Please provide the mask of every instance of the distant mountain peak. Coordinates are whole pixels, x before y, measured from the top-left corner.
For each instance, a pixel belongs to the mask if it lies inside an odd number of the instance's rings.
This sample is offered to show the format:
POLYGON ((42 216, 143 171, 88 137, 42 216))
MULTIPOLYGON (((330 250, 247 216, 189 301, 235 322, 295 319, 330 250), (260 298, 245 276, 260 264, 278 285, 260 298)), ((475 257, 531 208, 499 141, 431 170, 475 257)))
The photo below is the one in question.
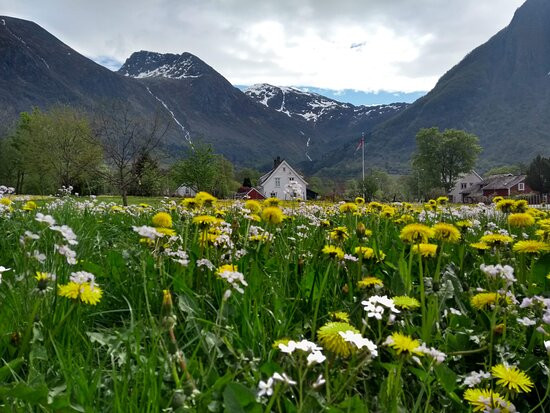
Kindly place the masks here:
POLYGON ((140 51, 132 54, 125 62, 118 72, 124 76, 136 78, 161 78, 178 79, 197 78, 201 77, 212 70, 207 64, 195 56, 189 53, 175 54, 167 53, 166 54, 148 51, 140 51))
POLYGON ((349 103, 344 103, 313 92, 306 91, 296 87, 280 86, 275 86, 265 83, 252 85, 245 90, 245 94, 265 106, 283 113, 290 117, 301 118, 307 121, 316 123, 325 120, 346 117, 374 116, 394 114, 402 110, 409 105, 405 103, 396 103, 388 105, 364 106, 355 106, 349 103))

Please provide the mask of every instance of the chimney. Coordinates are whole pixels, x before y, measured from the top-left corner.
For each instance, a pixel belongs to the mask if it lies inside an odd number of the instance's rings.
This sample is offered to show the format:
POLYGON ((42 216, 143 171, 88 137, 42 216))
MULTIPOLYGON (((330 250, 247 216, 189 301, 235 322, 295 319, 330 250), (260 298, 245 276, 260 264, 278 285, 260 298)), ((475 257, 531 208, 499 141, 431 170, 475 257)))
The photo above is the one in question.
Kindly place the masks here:
POLYGON ((275 158, 274 160, 274 164, 273 169, 276 169, 281 163, 282 162, 280 156, 277 156, 276 160, 275 158))

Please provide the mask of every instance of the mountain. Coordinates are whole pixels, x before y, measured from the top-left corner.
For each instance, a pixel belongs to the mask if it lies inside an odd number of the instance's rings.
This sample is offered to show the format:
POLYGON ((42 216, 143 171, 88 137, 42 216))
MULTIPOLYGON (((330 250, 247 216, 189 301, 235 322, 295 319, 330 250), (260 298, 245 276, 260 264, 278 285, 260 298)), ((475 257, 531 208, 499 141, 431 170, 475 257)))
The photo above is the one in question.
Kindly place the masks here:
MULTIPOLYGON (((388 167, 397 171, 405 170, 410 156, 415 147, 415 136, 420 128, 434 126, 463 129, 477 135, 483 148, 480 163, 481 169, 507 163, 528 162, 538 154, 550 154, 550 2, 546 0, 527 0, 516 12, 510 24, 484 44, 474 50, 440 79, 434 89, 391 119, 378 125, 367 138, 367 163, 388 167)), ((340 159, 329 159, 324 162, 324 172, 349 166, 349 161, 340 155, 340 159)), ((339 149, 341 153, 349 152, 354 143, 350 140, 339 149)), ((357 162, 353 168, 360 168, 357 162)))
POLYGON ((0 120, 5 124, 12 124, 20 112, 30 110, 33 106, 48 107, 57 104, 66 104, 84 107, 89 107, 97 103, 102 99, 120 99, 129 100, 139 112, 152 112, 156 104, 150 97, 144 87, 140 84, 110 71, 78 53, 33 22, 0 15, 0 120))
POLYGON ((307 147, 307 138, 313 134, 311 128, 305 120, 290 118, 284 114, 259 104, 231 85, 229 81, 199 58, 189 53, 177 54, 163 54, 146 51, 132 53, 117 73, 131 79, 145 87, 149 93, 167 109, 187 139, 201 138, 213 144, 214 148, 232 161, 242 165, 266 165, 275 157, 282 154, 293 162, 304 161, 307 147))

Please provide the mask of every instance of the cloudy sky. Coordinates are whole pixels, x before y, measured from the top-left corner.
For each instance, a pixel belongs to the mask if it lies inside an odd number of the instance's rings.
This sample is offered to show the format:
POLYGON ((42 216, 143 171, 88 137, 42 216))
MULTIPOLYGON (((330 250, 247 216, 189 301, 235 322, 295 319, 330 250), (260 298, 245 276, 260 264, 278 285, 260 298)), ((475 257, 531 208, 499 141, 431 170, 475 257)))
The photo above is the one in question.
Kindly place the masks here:
POLYGON ((348 89, 369 92, 404 92, 427 91, 435 85, 437 79, 472 50, 508 24, 517 8, 525 0, 120 0, 0 0, 0 14, 33 20, 81 53, 111 67, 119 66, 133 51, 144 50, 178 53, 188 51, 203 59, 236 85, 246 85, 265 82, 277 85, 307 86, 335 90, 348 89))

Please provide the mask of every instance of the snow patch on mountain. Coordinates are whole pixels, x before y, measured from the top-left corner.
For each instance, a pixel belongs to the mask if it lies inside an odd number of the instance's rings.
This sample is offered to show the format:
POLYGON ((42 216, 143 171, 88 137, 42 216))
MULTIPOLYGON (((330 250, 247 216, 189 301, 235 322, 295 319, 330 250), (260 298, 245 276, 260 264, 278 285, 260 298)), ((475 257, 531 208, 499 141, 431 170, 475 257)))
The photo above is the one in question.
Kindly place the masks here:
POLYGON ((198 59, 189 53, 184 53, 180 55, 170 54, 165 54, 141 51, 133 54, 124 64, 119 71, 124 76, 142 79, 145 78, 159 78, 178 79, 199 78, 203 76, 198 59))
POLYGON ((256 84, 245 90, 245 94, 264 106, 269 107, 285 114, 290 117, 298 117, 310 122, 316 123, 322 120, 335 118, 349 112, 354 117, 387 115, 401 110, 409 105, 405 103, 400 103, 387 105, 367 106, 357 106, 347 103, 339 102, 316 93, 305 91, 295 87, 279 87, 267 84, 256 84))

